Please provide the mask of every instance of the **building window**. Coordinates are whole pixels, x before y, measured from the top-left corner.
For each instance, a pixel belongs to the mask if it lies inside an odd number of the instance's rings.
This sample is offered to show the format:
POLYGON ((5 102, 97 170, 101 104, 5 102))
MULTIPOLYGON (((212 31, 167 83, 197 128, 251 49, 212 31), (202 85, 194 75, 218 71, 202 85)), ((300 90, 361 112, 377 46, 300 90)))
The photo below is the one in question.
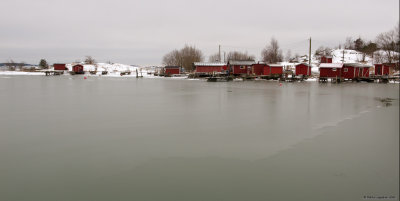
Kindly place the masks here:
POLYGON ((245 69, 245 66, 240 66, 240 69, 245 69))
POLYGON ((348 68, 344 68, 344 72, 348 72, 348 68))
POLYGON ((337 69, 336 68, 332 68, 332 71, 336 71, 337 69))

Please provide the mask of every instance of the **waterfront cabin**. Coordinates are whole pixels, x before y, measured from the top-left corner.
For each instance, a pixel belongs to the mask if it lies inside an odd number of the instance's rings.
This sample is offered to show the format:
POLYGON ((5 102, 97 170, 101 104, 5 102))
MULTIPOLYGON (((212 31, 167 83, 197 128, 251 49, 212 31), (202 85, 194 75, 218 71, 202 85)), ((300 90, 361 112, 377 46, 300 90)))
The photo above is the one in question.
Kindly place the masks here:
POLYGON ((205 74, 220 73, 227 70, 227 63, 219 62, 194 62, 193 65, 195 69, 196 74, 205 74))
POLYGON ((278 64, 265 64, 263 70, 263 75, 267 76, 271 76, 278 77, 282 75, 283 73, 283 66, 278 64))
POLYGON ((304 63, 300 63, 302 64, 297 64, 295 67, 295 75, 298 76, 311 76, 311 66, 308 65, 310 64, 304 63))
POLYGON ((344 79, 353 79, 368 78, 369 76, 369 70, 370 66, 364 64, 354 63, 344 63, 343 66, 341 74, 341 77, 344 79))
POLYGON ((267 64, 265 63, 259 62, 257 63, 252 65, 252 74, 255 75, 259 75, 257 76, 264 75, 264 70, 267 66, 267 64))
POLYGON ((228 67, 233 75, 237 76, 250 75, 252 72, 252 65, 256 63, 255 62, 254 60, 242 61, 237 61, 231 60, 233 61, 228 61, 228 67))
POLYGON ((181 72, 181 67, 179 66, 166 66, 165 65, 164 70, 165 75, 173 75, 180 74, 181 72))
POLYGON ((391 75, 395 72, 395 68, 396 64, 394 63, 387 63, 383 64, 375 64, 375 75, 377 76, 381 76, 385 75, 386 76, 391 75))
POLYGON ((57 70, 62 71, 67 70, 66 64, 62 64, 58 63, 59 64, 53 64, 54 70, 56 70, 59 71, 57 70))
POLYGON ((270 75, 275 76, 281 76, 283 73, 283 66, 279 64, 268 64, 268 65, 270 69, 270 75))
POLYGON ((320 79, 333 78, 341 78, 341 70, 343 67, 343 63, 321 63, 319 67, 320 73, 320 79))
POLYGON ((332 56, 322 56, 320 60, 320 63, 332 63, 332 56))
POLYGON ((72 68, 72 72, 75 74, 84 74, 84 69, 83 65, 77 64, 78 65, 74 65, 72 68))

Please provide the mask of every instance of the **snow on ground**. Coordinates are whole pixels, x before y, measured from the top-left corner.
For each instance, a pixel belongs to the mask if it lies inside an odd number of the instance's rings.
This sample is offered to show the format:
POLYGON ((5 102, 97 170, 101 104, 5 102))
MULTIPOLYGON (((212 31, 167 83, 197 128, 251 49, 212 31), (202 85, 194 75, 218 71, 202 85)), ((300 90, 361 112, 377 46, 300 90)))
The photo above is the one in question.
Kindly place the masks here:
MULTIPOLYGON (((344 62, 347 63, 357 63, 363 61, 363 53, 359 52, 355 50, 348 50, 340 49, 331 50, 333 63, 342 63, 343 61, 343 50, 344 52, 344 62)), ((373 59, 366 55, 364 61, 368 64, 372 65, 373 61, 373 59)))
POLYGON ((15 71, 0 71, 0 75, 46 75, 42 72, 31 72, 15 71))

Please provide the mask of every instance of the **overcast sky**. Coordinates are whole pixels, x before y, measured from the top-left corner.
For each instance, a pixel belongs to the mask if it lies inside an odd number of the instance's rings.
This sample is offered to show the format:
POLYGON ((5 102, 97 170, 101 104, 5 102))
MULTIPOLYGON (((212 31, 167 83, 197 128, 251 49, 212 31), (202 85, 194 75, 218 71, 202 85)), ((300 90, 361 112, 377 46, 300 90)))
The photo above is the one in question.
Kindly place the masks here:
POLYGON ((314 51, 319 45, 335 46, 345 41, 346 36, 359 37, 374 41, 377 34, 390 30, 399 22, 399 0, 245 0, 201 0, 195 1, 179 0, 1 0, 0 23, 0 62, 5 62, 10 59, 36 64, 44 57, 49 63, 82 60, 86 55, 90 55, 100 62, 110 61, 129 64, 146 65, 159 65, 164 54, 172 50, 181 48, 186 44, 193 45, 202 50, 207 60, 209 55, 217 52, 220 43, 222 51, 228 52, 234 50, 245 51, 259 58, 262 48, 274 37, 278 40, 284 53, 291 48, 294 55, 295 52, 306 54, 308 50, 307 38, 312 37, 314 51))

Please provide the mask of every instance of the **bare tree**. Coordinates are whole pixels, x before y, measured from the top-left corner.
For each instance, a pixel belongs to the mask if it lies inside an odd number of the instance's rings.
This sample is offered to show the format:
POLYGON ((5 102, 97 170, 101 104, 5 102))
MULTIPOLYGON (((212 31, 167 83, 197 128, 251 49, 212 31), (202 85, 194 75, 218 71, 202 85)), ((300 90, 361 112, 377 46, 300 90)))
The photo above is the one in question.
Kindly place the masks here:
POLYGON ((21 72, 22 71, 25 65, 25 62, 19 62, 21 63, 17 63, 18 68, 21 72))
POLYGON ((227 60, 230 61, 228 60, 242 61, 251 60, 255 60, 255 56, 254 55, 250 55, 246 52, 232 51, 233 52, 229 52, 227 56, 227 60))
POLYGON ((199 62, 204 60, 203 54, 201 51, 201 50, 195 48, 195 46, 184 45, 186 46, 180 51, 181 53, 182 67, 186 70, 188 71, 193 70, 193 63, 195 62, 199 62))
POLYGON ((172 65, 180 66, 181 64, 180 58, 180 54, 178 50, 174 50, 170 52, 165 55, 164 54, 163 60, 163 64, 169 66, 174 66, 172 65))
POLYGON ((347 37, 345 42, 344 47, 346 49, 354 49, 353 41, 352 37, 347 37))
POLYGON ((289 62, 293 59, 292 58, 291 50, 288 50, 286 53, 285 60, 289 62))
POLYGON ((377 36, 376 41, 377 44, 379 48, 383 50, 385 53, 385 60, 390 63, 391 63, 397 59, 397 54, 394 52, 398 52, 399 36, 398 37, 399 33, 398 34, 399 29, 397 25, 395 28, 387 32, 382 33, 377 36))
POLYGON ((215 54, 210 55, 208 61, 211 62, 217 62, 221 61, 220 54, 219 53, 215 53, 215 54))
POLYGON ((16 63, 11 59, 7 61, 5 65, 6 65, 9 71, 15 71, 16 67, 16 63))
POLYGON ((374 63, 383 63, 385 59, 384 58, 382 54, 378 51, 377 51, 374 53, 373 54, 374 63))
POLYGON ((95 59, 91 56, 86 56, 84 61, 86 65, 87 64, 95 64, 96 63, 95 59))
POLYGON ((43 69, 48 69, 49 67, 49 66, 46 60, 45 59, 41 59, 39 63, 39 67, 43 69))
POLYGON ((195 62, 200 62, 204 60, 203 54, 202 54, 201 50, 197 49, 193 46, 186 45, 180 50, 174 50, 169 53, 165 54, 163 58, 163 64, 166 65, 176 66, 180 66, 184 68, 188 71, 192 70, 194 61, 195 62))
POLYGON ((283 52, 279 49, 279 45, 278 42, 275 38, 271 38, 270 44, 263 49, 261 53, 262 59, 265 62, 270 63, 274 63, 281 62, 283 58, 282 53, 283 52))

